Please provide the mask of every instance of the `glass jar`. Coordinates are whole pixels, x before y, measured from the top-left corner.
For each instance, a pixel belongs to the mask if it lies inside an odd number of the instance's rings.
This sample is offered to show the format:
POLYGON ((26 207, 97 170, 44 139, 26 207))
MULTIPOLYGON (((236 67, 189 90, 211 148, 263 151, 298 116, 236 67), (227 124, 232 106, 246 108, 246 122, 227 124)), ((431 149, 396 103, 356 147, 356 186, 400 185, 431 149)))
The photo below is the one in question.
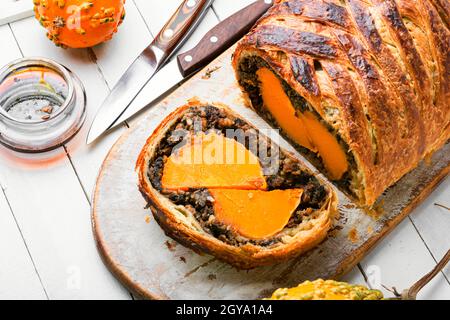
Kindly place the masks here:
POLYGON ((81 129, 86 117, 86 96, 84 88, 77 76, 65 67, 55 62, 45 58, 24 58, 15 61, 0 70, 0 143, 11 149, 21 152, 33 153, 49 151, 59 147, 67 142, 81 129))

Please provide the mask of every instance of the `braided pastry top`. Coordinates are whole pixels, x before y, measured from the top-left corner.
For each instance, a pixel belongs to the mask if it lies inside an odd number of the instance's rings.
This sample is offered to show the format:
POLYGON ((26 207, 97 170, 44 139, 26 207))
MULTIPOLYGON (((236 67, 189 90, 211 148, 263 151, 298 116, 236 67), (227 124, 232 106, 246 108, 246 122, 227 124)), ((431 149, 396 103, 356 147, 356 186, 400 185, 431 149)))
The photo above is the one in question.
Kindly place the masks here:
POLYGON ((450 138, 450 19, 450 3, 444 0, 278 0, 275 4, 238 46, 233 60, 236 71, 242 58, 254 55, 262 58, 296 91, 307 100, 323 119, 337 131, 353 153, 361 178, 365 202, 371 205, 382 192, 415 167, 425 157, 440 148, 450 138))

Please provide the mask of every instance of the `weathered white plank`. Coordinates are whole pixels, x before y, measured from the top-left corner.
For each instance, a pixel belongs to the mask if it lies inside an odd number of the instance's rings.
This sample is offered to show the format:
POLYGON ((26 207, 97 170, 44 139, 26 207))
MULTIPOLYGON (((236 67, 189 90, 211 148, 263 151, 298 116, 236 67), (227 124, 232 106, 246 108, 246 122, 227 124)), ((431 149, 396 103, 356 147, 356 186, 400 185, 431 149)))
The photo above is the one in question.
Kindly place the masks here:
MULTIPOLYGON (((46 297, 35 270, 11 211, 7 203, 2 190, 0 189, 0 250, 1 254, 0 263, 0 299, 11 299, 23 297, 33 299, 45 299, 46 297)), ((0 52, 0 64, 16 59, 20 57, 20 52, 10 31, 9 26, 5 25, 0 27, 0 39, 2 39, 2 49, 0 52)), ((5 169, 0 164, 0 187, 3 184, 2 179, 5 169)))
POLYGON ((150 35, 141 17, 132 2, 127 2, 127 16, 124 22, 119 28, 118 32, 111 41, 102 44, 92 49, 91 54, 83 64, 74 66, 74 70, 79 70, 87 65, 89 70, 79 72, 86 87, 88 92, 88 108, 89 112, 85 127, 80 133, 75 141, 68 144, 68 150, 80 179, 89 198, 94 186, 99 169, 110 148, 124 130, 125 126, 120 127, 107 134, 90 146, 85 146, 85 141, 88 130, 98 110, 109 93, 124 72, 150 41, 149 39, 150 35), (91 61, 96 60, 96 65, 91 61))
MULTIPOLYGON (((97 253, 90 226, 90 207, 71 165, 64 150, 61 148, 52 153, 57 162, 45 161, 36 166, 36 160, 33 161, 34 165, 20 165, 22 161, 15 158, 10 153, 2 149, 3 156, 0 163, 2 170, 2 181, 5 185, 5 191, 31 253, 50 299, 129 298, 128 294, 107 271, 97 253)), ((43 56, 52 58, 64 64, 78 74, 87 88, 88 100, 108 90, 94 63, 90 61, 86 50, 64 50, 57 48, 45 38, 45 32, 34 19, 25 19, 11 25, 24 55, 29 56, 43 56)), ((82 144, 78 141, 78 148, 83 148, 82 144)), ((8 60, 0 61, 4 65, 8 60)), ((32 156, 24 156, 28 159, 32 156)))
POLYGON ((46 295, 32 262, 15 221, 3 193, 0 188, 0 250, 1 254, 0 263, 0 300, 11 299, 47 299, 46 295))
MULTIPOLYGON (((422 205, 417 208, 411 216, 411 219, 433 255, 436 261, 440 260, 450 248, 450 211, 444 208, 434 205, 436 204, 440 204, 450 208, 450 180, 448 177, 438 188, 422 205)), ((450 266, 446 266, 445 273, 447 275, 447 279, 450 279, 450 266)))
POLYGON ((247 6, 254 2, 254 0, 231 0, 233 1, 227 0, 215 0, 213 4, 213 7, 220 20, 223 20, 234 13, 247 6))
POLYGON ((33 9, 33 5, 32 1, 24 0, 2 0, 2 3, 0 3, 0 26, 4 25, 11 22, 29 17, 34 15, 33 9))
POLYGON ((0 26, 0 38, 2 41, 0 53, 0 69, 7 63, 13 60, 17 59, 21 57, 21 53, 14 38, 8 25, 3 25, 5 26, 0 26))
POLYGON ((368 286, 363 275, 359 269, 358 267, 355 267, 341 279, 339 280, 345 282, 352 284, 368 286))
POLYGON ((54 154, 57 160, 53 163, 46 161, 37 165, 35 160, 32 165, 21 164, 18 159, 9 159, 1 158, 2 176, 5 191, 34 261, 50 299, 126 298, 126 292, 122 295, 118 285, 106 271, 96 251, 91 229, 89 215, 90 208, 76 177, 64 153, 60 150, 54 154))
MULTIPOLYGON (((397 227, 395 231, 381 242, 374 250, 362 263, 362 265, 369 279, 369 283, 376 289, 380 289, 385 292, 386 296, 391 296, 393 295, 380 286, 382 284, 388 287, 395 287, 399 290, 407 289, 424 275, 432 270, 436 263, 435 262, 417 233, 409 219, 407 219, 397 227)), ((439 274, 430 284, 423 289, 418 298, 421 299, 450 299, 450 287, 442 274, 439 274)))
POLYGON ((101 70, 110 88, 112 88, 139 54, 150 44, 153 38, 148 29, 138 10, 132 1, 126 3, 126 17, 123 23, 119 28, 118 33, 114 36, 112 40, 92 48, 97 58, 97 63, 101 70))
POLYGON ((135 3, 143 17, 148 27, 154 36, 159 32, 168 20, 180 5, 182 1, 178 0, 155 1, 141 0, 134 0, 135 3))

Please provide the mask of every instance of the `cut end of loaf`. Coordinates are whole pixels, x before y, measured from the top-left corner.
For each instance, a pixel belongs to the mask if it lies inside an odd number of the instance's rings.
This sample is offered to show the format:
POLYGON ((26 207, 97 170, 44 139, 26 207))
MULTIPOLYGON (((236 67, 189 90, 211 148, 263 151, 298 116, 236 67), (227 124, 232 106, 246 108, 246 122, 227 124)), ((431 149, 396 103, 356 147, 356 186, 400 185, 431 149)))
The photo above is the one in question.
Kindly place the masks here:
POLYGON ((362 204, 366 203, 365 195, 361 190, 362 179, 359 175, 355 159, 351 151, 338 132, 330 126, 327 122, 310 104, 307 99, 291 88, 274 70, 265 60, 257 55, 248 55, 240 59, 237 64, 236 69, 238 80, 241 86, 248 95, 255 111, 275 128, 279 128, 283 136, 289 141, 319 169, 348 194, 362 204), (268 79, 265 83, 262 76, 268 79))
MULTIPOLYGON (((294 157, 282 149, 273 154, 278 165, 277 171, 267 170, 270 162, 252 149, 249 140, 240 140, 237 136, 226 138, 232 132, 237 130, 250 140, 255 134, 262 146, 266 146, 272 150, 279 150, 277 146, 265 136, 260 135, 254 127, 225 107, 193 102, 170 115, 151 137, 142 151, 137 164, 140 180, 140 190, 149 203, 156 220, 170 237, 195 250, 208 253, 239 268, 248 269, 277 262, 297 256, 323 241, 331 227, 336 210, 337 198, 332 188, 324 184, 294 157), (227 147, 243 152, 245 163, 235 163, 236 158, 230 162, 222 163, 216 153, 214 159, 193 164, 179 163, 180 157, 187 154, 187 150, 210 151, 211 146, 227 147), (182 142, 188 136, 206 139, 205 147, 200 142, 182 142), (246 183, 260 177, 262 171, 264 183, 246 183), (244 164, 244 170, 239 169, 244 164), (185 134, 179 135, 182 130, 185 134)), ((196 157, 186 156, 183 160, 191 161, 196 157)), ((229 155, 226 149, 220 156, 229 155)))

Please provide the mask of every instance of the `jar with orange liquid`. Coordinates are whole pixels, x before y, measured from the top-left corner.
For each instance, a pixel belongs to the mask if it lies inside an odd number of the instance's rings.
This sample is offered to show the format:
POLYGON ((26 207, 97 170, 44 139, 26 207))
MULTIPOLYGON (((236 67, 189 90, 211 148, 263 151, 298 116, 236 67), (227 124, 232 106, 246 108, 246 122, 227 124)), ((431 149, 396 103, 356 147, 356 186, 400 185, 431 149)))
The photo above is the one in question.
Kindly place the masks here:
POLYGON ((0 143, 11 149, 21 152, 32 153, 49 151, 66 143, 79 131, 83 124, 86 116, 86 95, 82 84, 76 75, 63 66, 51 60, 43 58, 25 58, 14 61, 0 71, 0 143))

